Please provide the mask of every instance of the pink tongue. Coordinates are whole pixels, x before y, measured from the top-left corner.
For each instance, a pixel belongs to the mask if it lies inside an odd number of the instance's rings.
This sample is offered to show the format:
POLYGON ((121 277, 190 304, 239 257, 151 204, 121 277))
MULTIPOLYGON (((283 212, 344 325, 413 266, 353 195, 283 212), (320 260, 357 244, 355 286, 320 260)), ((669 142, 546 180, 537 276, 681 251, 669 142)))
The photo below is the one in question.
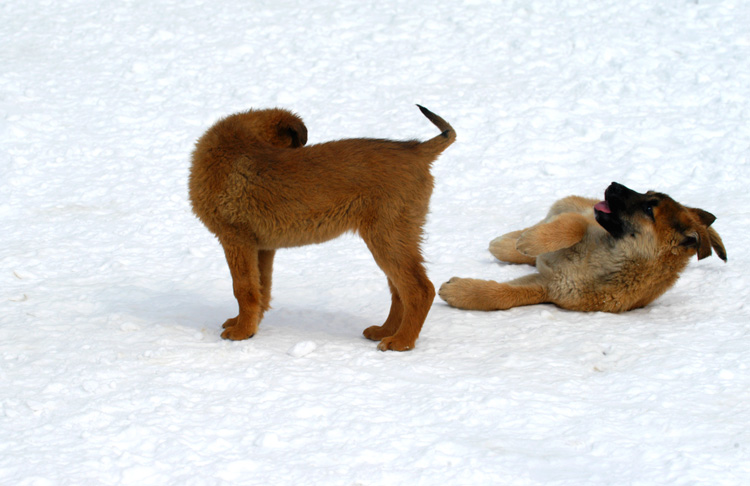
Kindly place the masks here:
POLYGON ((594 209, 599 211, 603 213, 611 213, 610 207, 606 201, 601 201, 594 206, 594 209))

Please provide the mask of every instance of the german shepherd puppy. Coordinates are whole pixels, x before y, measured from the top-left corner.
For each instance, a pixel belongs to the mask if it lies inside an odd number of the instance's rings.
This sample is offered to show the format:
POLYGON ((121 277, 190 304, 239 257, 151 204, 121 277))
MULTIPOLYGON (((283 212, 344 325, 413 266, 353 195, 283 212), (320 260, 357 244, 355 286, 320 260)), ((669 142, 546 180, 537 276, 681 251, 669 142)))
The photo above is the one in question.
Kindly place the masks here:
POLYGON ((364 330, 365 337, 379 342, 378 349, 403 351, 413 348, 435 296, 434 287, 426 276, 420 244, 433 184, 430 168, 432 163, 456 138, 455 130, 444 120, 420 105, 421 112, 443 133, 425 142, 370 139, 351 139, 306 146, 307 130, 300 117, 283 109, 252 110, 229 116, 216 123, 198 140, 193 154, 189 182, 189 195, 195 214, 218 239, 223 247, 233 281, 233 290, 239 305, 239 315, 224 322, 222 338, 241 341, 254 336, 264 313, 270 306, 272 265, 276 249, 320 243, 350 231, 358 233, 365 241, 375 260, 387 277, 392 299, 390 313, 382 326, 373 326, 364 330))
POLYGON ((553 303, 568 310, 620 312, 642 307, 656 299, 674 284, 692 256, 697 254, 699 260, 710 256, 713 248, 721 259, 726 261, 726 252, 719 234, 710 226, 717 218, 705 210, 684 207, 665 194, 650 191, 642 195, 618 183, 612 183, 605 192, 605 201, 572 196, 556 202, 543 221, 527 229, 506 234, 490 242, 490 252, 502 262, 535 264, 538 272, 506 283, 454 277, 440 287, 439 296, 450 305, 461 309, 484 310, 499 310, 540 303, 553 303))

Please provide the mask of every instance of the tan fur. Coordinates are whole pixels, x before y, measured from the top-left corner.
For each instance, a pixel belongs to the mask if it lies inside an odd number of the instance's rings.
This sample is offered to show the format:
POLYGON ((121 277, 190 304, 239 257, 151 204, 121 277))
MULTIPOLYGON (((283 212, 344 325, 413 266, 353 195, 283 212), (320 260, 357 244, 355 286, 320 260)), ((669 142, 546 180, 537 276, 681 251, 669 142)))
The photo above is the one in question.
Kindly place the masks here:
POLYGON ((427 278, 419 245, 433 187, 430 165, 455 139, 455 131, 441 118, 421 107, 422 111, 443 133, 426 142, 367 139, 349 139, 307 146, 307 129, 299 117, 282 109, 254 110, 229 116, 218 122, 199 139, 193 154, 189 185, 189 193, 194 212, 222 244, 233 280, 234 293, 239 305, 239 315, 225 322, 222 338, 236 340, 247 339, 256 333, 260 320, 270 304, 272 265, 276 249, 324 242, 349 231, 358 233, 363 238, 377 263, 387 276, 392 298, 391 312, 382 326, 373 326, 363 331, 366 337, 379 342, 378 349, 407 350, 413 348, 435 295, 434 287, 427 278))
POLYGON ((667 196, 659 195, 664 197, 654 210, 654 219, 641 215, 633 215, 627 222, 637 229, 633 234, 620 239, 613 238, 596 220, 593 209, 598 200, 571 196, 555 203, 544 220, 528 229, 509 233, 492 240, 489 251, 501 261, 536 265, 538 272, 506 283, 454 277, 442 285, 439 291, 440 297, 453 307, 474 310, 496 310, 541 303, 553 303, 568 310, 622 312, 647 305, 673 285, 691 257, 697 254, 699 258, 710 256, 712 246, 725 261, 726 253, 718 233, 709 226, 715 218, 703 210, 684 207, 667 196))

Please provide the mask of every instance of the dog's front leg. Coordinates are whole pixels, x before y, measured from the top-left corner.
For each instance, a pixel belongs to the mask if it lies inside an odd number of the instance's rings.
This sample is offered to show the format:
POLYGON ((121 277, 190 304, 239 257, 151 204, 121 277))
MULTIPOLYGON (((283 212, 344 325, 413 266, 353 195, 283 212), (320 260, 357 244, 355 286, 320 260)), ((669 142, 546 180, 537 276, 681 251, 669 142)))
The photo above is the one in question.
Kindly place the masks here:
MULTIPOLYGON (((223 339, 242 340, 252 337, 257 331, 262 310, 262 303, 261 282, 259 266, 259 253, 255 247, 248 245, 239 245, 222 242, 232 278, 234 294, 238 302, 239 308, 239 313, 237 317, 227 320, 224 324, 224 330, 221 335, 223 339)), ((270 285, 270 275, 268 281, 270 285)))
POLYGON ((543 303, 547 300, 547 294, 543 279, 539 274, 533 274, 505 283, 499 283, 494 281, 454 277, 442 284, 439 290, 439 296, 447 303, 453 307, 469 310, 479 310, 483 311, 504 310, 519 306, 543 303))
POLYGON ((527 229, 517 239, 516 248, 521 254, 532 257, 570 247, 581 241, 587 230, 589 222, 584 216, 578 213, 565 213, 556 217, 549 222, 538 224, 527 229))
POLYGON ((260 286, 261 296, 259 321, 262 319, 263 315, 270 307, 271 296, 272 276, 273 263, 275 255, 275 250, 262 250, 258 252, 258 263, 260 275, 260 286))

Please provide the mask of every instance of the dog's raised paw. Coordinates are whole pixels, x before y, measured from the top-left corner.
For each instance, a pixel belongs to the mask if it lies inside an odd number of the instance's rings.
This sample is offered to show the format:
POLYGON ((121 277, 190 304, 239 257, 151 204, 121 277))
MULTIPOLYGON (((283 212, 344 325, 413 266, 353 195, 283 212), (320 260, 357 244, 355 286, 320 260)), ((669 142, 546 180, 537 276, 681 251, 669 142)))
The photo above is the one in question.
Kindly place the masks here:
POLYGON ((518 252, 524 255, 531 257, 537 256, 543 252, 543 249, 537 244, 536 237, 532 230, 527 230, 517 239, 515 247, 518 252))

